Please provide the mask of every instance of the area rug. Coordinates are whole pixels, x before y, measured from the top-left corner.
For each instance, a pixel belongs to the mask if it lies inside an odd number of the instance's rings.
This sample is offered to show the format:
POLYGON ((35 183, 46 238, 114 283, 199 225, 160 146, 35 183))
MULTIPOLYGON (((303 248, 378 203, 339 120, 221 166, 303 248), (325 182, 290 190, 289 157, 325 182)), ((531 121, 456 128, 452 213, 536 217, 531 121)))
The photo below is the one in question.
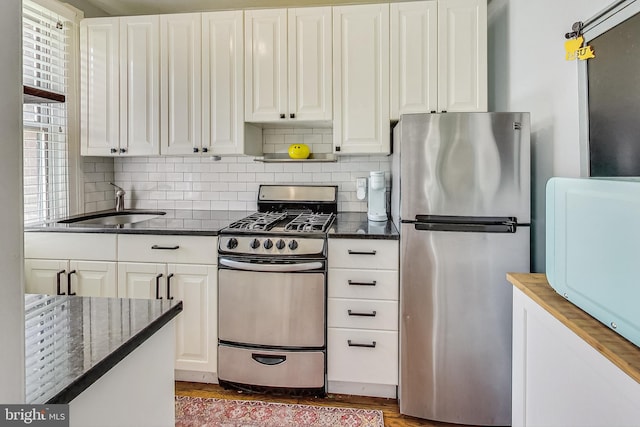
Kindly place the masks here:
POLYGON ((175 427, 315 427, 331 427, 335 426, 356 427, 384 427, 382 410, 375 410, 276 403, 247 400, 234 400, 180 396, 176 396, 175 427))

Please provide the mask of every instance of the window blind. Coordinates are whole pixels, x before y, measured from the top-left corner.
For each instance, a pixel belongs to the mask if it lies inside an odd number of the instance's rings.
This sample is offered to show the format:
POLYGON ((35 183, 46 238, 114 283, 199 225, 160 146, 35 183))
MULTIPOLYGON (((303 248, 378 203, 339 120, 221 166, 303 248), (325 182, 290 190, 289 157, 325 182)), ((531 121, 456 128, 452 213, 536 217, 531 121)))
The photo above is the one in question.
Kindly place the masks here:
MULTIPOLYGON (((67 215, 69 202, 68 189, 68 144, 67 105, 63 103, 48 103, 24 104, 23 110, 24 142, 24 223, 53 220, 67 215)), ((67 95, 70 73, 71 35, 75 28, 74 22, 30 0, 23 0, 23 85, 67 95)))

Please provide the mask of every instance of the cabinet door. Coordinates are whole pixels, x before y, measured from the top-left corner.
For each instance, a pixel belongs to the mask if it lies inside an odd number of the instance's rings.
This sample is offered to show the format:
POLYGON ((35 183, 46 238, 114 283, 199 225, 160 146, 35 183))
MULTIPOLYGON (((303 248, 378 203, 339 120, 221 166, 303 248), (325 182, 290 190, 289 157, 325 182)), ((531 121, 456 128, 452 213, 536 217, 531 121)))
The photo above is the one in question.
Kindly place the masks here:
POLYGON ((437 16, 438 4, 436 0, 396 3, 390 4, 390 22, 391 86, 390 90, 391 102, 391 120, 399 120, 401 114, 412 113, 426 113, 437 110, 437 16))
POLYGON ((486 0, 438 0, 438 111, 487 111, 487 5, 486 0))
POLYGON ((306 8, 288 9, 288 39, 289 103, 288 119, 305 120, 332 120, 332 48, 331 7, 318 7, 316 8, 306 8))
POLYGON ((119 23, 118 18, 97 18, 81 21, 80 28, 81 79, 81 155, 102 156, 114 155, 119 147, 119 111, 120 107, 119 94, 119 23))
POLYGON ((267 10, 245 10, 245 120, 251 122, 266 122, 283 120, 288 109, 287 100, 287 9, 269 9, 267 10))
POLYGON ((153 263, 132 263, 120 262, 118 265, 118 298, 134 298, 149 299, 156 298, 160 299, 166 297, 166 264, 161 263, 157 264, 153 263))
POLYGON ((67 294, 67 287, 66 274, 68 271, 68 260, 26 259, 25 259, 25 289, 26 293, 44 294, 53 295, 57 295, 57 283, 60 282, 60 294, 67 294))
POLYGON ((334 71, 333 88, 334 98, 334 152, 346 154, 390 153, 389 88, 389 4, 384 4, 333 7, 334 71))
POLYGON ((120 19, 120 144, 119 151, 120 155, 159 155, 159 18, 155 16, 133 16, 120 19))
POLYGON ((202 150, 214 154, 243 154, 244 134, 244 108, 243 89, 244 81, 243 66, 244 62, 243 51, 244 42, 243 33, 243 11, 203 13, 202 18, 202 150))
POLYGON ((117 264, 114 262, 105 262, 77 261, 71 260, 69 264, 68 278, 70 291, 78 296, 101 297, 117 297, 117 264))
POLYGON ((217 372, 217 266, 168 264, 168 280, 170 280, 170 296, 183 301, 183 311, 177 319, 176 330, 176 369, 191 370, 203 372, 217 372))
POLYGON ((200 150, 201 142, 201 13, 188 14, 162 15, 160 19, 161 25, 161 107, 162 117, 161 134, 162 154, 179 155, 194 153, 195 149, 200 150))

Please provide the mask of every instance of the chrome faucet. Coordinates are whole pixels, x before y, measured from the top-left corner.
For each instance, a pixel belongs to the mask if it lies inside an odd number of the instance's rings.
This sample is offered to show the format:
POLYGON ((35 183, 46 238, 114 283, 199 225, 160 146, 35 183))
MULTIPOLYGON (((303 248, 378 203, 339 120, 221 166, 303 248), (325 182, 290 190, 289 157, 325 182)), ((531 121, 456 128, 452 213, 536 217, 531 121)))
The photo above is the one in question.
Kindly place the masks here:
POLYGON ((115 187, 116 190, 115 195, 115 208, 116 212, 118 212, 123 211, 125 207, 124 204, 124 197, 126 193, 122 188, 115 184, 110 182, 109 184, 115 187))

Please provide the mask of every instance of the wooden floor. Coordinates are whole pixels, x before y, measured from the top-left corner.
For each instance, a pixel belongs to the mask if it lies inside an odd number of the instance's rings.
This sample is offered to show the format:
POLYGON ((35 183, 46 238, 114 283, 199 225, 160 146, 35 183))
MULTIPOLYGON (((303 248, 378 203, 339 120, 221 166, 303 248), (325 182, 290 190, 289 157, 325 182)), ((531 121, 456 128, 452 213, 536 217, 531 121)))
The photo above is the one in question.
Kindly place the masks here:
POLYGON ((209 398, 258 400, 272 402, 302 404, 324 406, 345 407, 382 410, 383 412, 385 426, 394 427, 404 426, 409 427, 423 426, 434 427, 462 427, 458 424, 451 424, 428 421, 399 414, 397 400, 393 399, 331 394, 324 398, 307 397, 303 398, 292 398, 280 396, 272 396, 261 394, 252 394, 230 390, 226 390, 216 384, 210 384, 186 382, 176 382, 175 390, 177 396, 185 396, 209 398))

